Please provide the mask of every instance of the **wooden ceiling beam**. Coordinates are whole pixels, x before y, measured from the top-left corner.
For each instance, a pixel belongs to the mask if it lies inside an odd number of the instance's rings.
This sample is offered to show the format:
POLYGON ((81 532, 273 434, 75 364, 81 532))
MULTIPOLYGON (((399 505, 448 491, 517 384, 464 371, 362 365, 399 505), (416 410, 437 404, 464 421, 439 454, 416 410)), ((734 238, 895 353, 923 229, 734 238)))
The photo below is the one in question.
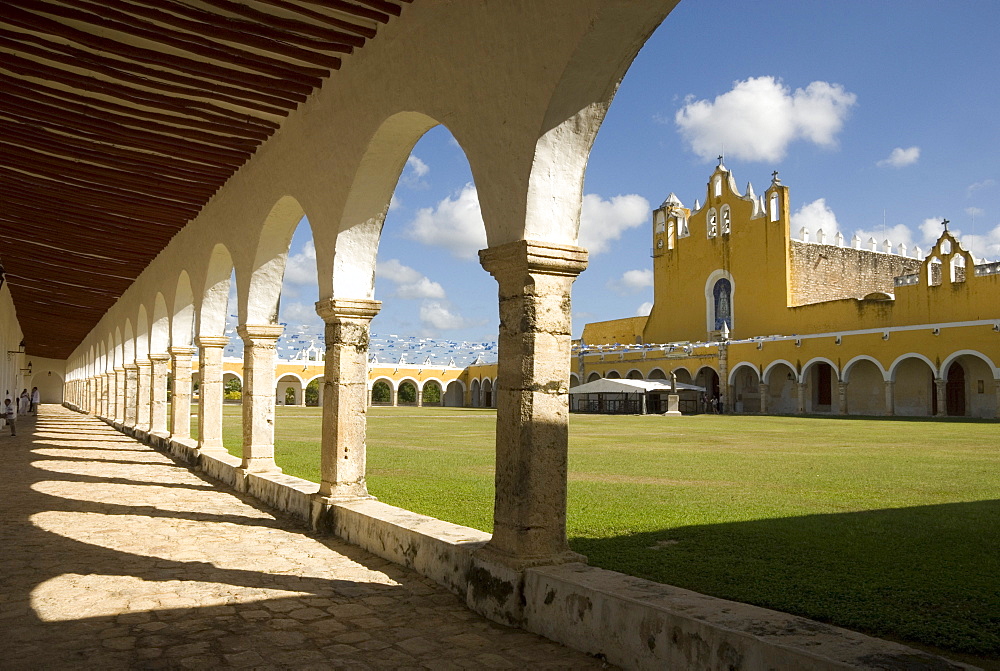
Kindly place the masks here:
MULTIPOLYGON (((322 27, 309 22, 292 19, 260 11, 240 2, 233 2, 229 0, 202 0, 206 4, 221 9, 227 12, 241 16, 259 24, 279 26, 292 33, 311 35, 320 39, 330 41, 336 41, 341 40, 345 43, 355 47, 362 47, 365 43, 365 36, 354 31, 340 30, 322 27)), ((187 6, 180 3, 172 2, 173 5, 187 6)))
POLYGON ((215 166, 179 161, 182 149, 178 148, 176 156, 156 156, 123 148, 104 142, 97 142, 57 133, 42 128, 8 120, 0 119, 0 132, 5 140, 48 153, 57 153, 84 161, 118 167, 143 170, 148 175, 161 175, 185 180, 204 181, 220 179, 224 180, 232 174, 232 170, 225 166, 215 166))
POLYGON ((247 158, 270 134, 265 131, 245 127, 240 129, 238 134, 222 134, 230 129, 225 125, 193 119, 189 117, 178 117, 137 108, 131 108, 98 98, 92 98, 75 93, 41 85, 8 78, 2 80, 5 98, 32 102, 31 109, 43 109, 51 111, 68 120, 84 119, 101 121, 121 127, 131 132, 137 128, 160 135, 169 141, 177 137, 205 143, 213 148, 224 147, 232 151, 238 151, 247 158))
POLYGON ((383 24, 387 23, 391 17, 387 14, 364 6, 351 3, 341 0, 301 0, 312 5, 335 10, 351 15, 370 19, 383 24))
POLYGON ((87 47, 149 65, 240 87, 253 86, 260 90, 288 90, 307 95, 322 81, 317 78, 308 84, 259 74, 177 55, 165 54, 158 51, 134 46, 87 32, 37 14, 33 14, 12 5, 5 5, 0 17, 0 22, 66 39, 87 47))
POLYGON ((277 127, 276 123, 258 118, 207 102, 170 96, 143 89, 139 89, 64 70, 20 57, 14 54, 5 54, 0 63, 1 68, 22 76, 33 77, 66 85, 82 91, 98 93, 129 102, 201 118, 228 126, 234 134, 244 125, 256 126, 274 131, 277 127))
POLYGON ((90 6, 80 0, 63 0, 66 4, 59 4, 37 0, 4 0, 9 3, 34 13, 39 13, 79 22, 137 37, 231 65, 251 69, 272 77, 287 78, 307 84, 313 79, 321 79, 329 74, 327 69, 304 67, 291 68, 286 62, 260 55, 254 52, 222 48, 215 42, 197 35, 177 32, 121 12, 97 6, 97 13, 78 8, 90 6))
MULTIPOLYGON (((340 53, 350 53, 351 48, 364 46, 364 39, 357 36, 271 15, 260 15, 260 20, 249 20, 204 10, 186 3, 168 0, 106 0, 113 2, 115 7, 124 11, 139 13, 159 21, 152 12, 168 13, 192 19, 187 24, 209 27, 208 37, 214 37, 218 26, 231 33, 246 35, 251 34, 274 43, 295 43, 302 47, 301 51, 332 51, 340 53)), ((302 61, 293 50, 286 52, 278 52, 302 61)), ((185 27, 185 23, 174 23, 179 27, 185 27)), ((246 12, 233 12, 245 17, 246 12)), ((247 9, 245 5, 237 5, 247 9)))
POLYGON ((283 115, 296 106, 295 102, 223 86, 207 88, 202 81, 165 72, 163 79, 174 81, 179 79, 184 83, 172 83, 151 78, 158 77, 156 69, 139 66, 122 61, 94 56, 86 51, 39 39, 41 45, 19 40, 12 36, 25 35, 30 38, 35 36, 0 29, 0 46, 73 67, 80 67, 130 84, 185 96, 208 99, 273 115, 283 115), (136 69, 140 71, 142 75, 129 72, 136 69))
MULTIPOLYGON (((283 9, 325 24, 337 28, 357 34, 368 39, 375 38, 376 30, 365 25, 357 24, 306 8, 287 0, 257 0, 258 2, 283 9)), ((204 0, 217 6, 218 0, 204 0)))

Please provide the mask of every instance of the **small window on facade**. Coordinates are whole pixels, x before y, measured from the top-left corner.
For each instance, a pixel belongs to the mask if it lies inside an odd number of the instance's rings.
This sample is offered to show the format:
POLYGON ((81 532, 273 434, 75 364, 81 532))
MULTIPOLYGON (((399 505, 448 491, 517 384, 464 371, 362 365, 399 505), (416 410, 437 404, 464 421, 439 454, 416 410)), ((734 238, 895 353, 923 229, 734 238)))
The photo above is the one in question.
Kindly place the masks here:
POLYGON ((772 194, 770 201, 770 221, 778 221, 780 214, 779 202, 779 198, 777 194, 772 194))
POLYGON ((709 238, 713 238, 717 236, 718 230, 718 223, 716 210, 713 208, 708 211, 707 218, 707 234, 709 238))
POLYGON ((716 177, 714 181, 714 195, 719 198, 722 194, 722 181, 721 177, 716 177))
POLYGON ((721 213, 722 221, 722 231, 721 231, 723 235, 728 235, 731 230, 731 214, 729 206, 724 206, 721 213))

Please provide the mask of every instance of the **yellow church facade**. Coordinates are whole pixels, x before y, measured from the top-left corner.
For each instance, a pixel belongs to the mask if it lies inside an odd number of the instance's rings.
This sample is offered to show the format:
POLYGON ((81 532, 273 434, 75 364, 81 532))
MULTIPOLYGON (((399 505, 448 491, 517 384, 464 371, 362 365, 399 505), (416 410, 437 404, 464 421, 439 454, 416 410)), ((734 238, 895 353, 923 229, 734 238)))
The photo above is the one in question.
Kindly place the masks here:
POLYGON ((894 248, 887 242, 852 240, 818 231, 791 231, 789 190, 774 173, 769 189, 758 197, 750 184, 741 194, 730 171, 720 162, 708 181, 705 201, 687 209, 673 193, 653 214, 654 306, 648 316, 588 324, 574 350, 572 386, 604 377, 670 379, 697 384, 707 390, 701 404, 739 413, 811 413, 877 415, 999 417, 1000 409, 1000 264, 978 264, 946 227, 930 251, 894 248))

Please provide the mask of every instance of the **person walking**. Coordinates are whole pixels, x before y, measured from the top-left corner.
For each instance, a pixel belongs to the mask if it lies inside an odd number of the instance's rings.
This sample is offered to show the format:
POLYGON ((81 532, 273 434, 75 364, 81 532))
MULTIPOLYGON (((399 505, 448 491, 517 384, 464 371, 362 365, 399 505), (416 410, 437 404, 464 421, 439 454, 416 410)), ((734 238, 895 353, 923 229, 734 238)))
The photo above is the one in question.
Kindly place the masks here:
POLYGON ((30 410, 36 417, 38 412, 38 407, 40 403, 40 393, 37 387, 33 387, 31 394, 31 405, 30 410))
POLYGON ((4 406, 2 416, 10 427, 10 436, 16 436, 16 408, 9 397, 4 400, 4 406))

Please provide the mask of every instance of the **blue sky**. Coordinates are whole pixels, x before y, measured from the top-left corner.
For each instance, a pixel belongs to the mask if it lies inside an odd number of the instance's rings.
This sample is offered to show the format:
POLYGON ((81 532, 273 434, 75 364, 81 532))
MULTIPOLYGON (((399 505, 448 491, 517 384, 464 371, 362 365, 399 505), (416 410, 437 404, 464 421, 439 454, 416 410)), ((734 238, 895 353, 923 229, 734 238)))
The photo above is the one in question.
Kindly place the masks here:
MULTIPOLYGON (((793 226, 869 237, 928 249, 946 216, 976 257, 1000 261, 1000 37, 1000 2, 993 0, 940 2, 840 0, 836 2, 715 2, 683 0, 643 48, 624 80, 596 141, 587 170, 580 242, 591 249, 591 262, 574 287, 574 334, 578 336, 585 322, 632 316, 647 310, 651 300, 650 213, 672 190, 689 207, 704 197, 707 180, 725 144, 726 162, 742 191, 750 181, 759 195, 776 169, 791 191, 793 226)), ((497 323, 496 283, 478 264, 474 252, 485 243, 473 181, 465 156, 446 129, 438 126, 418 141, 397 187, 380 245, 376 292, 384 307, 372 325, 373 332, 467 340, 495 340, 497 323)), ((300 225, 293 240, 283 293, 281 320, 290 324, 314 321, 315 271, 308 226, 300 225)))

